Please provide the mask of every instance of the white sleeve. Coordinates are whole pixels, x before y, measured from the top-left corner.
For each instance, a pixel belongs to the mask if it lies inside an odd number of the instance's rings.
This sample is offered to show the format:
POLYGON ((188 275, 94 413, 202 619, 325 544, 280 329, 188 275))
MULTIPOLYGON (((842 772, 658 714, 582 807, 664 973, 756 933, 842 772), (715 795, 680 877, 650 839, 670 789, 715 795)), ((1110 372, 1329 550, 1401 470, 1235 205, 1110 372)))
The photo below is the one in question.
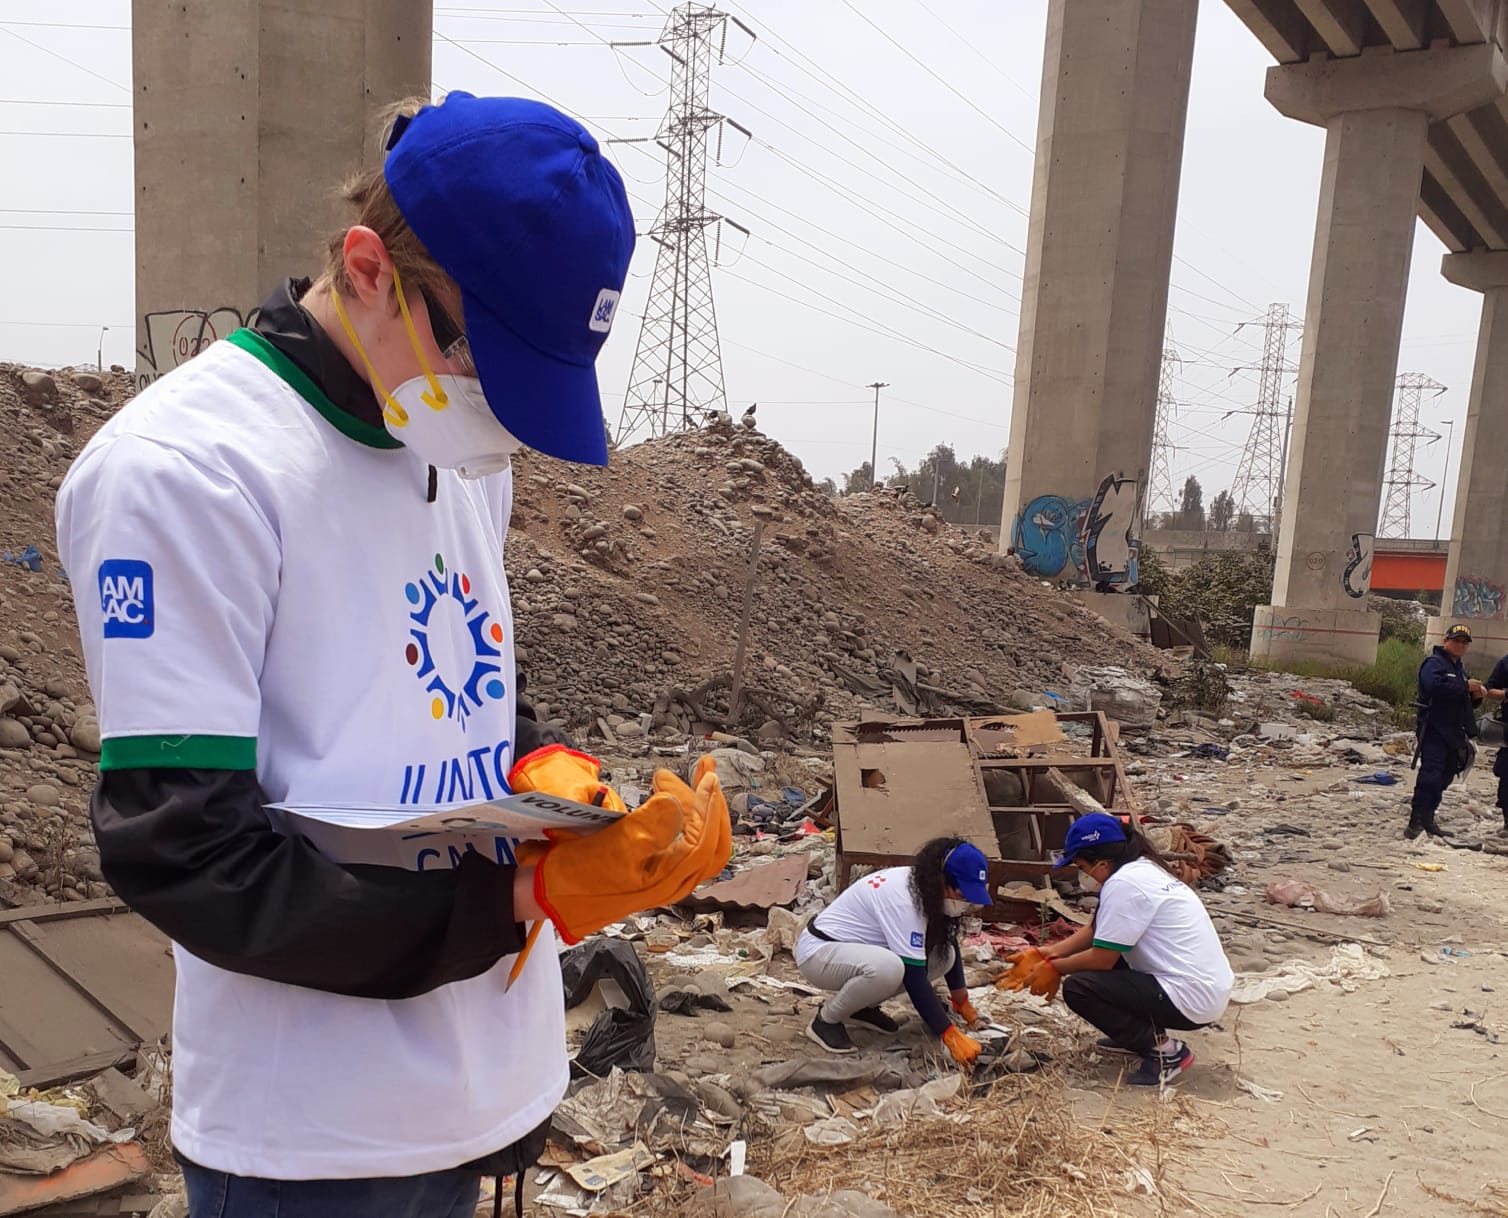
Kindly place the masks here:
POLYGON ((903 882, 879 894, 880 899, 876 903, 878 920, 888 948, 907 962, 913 964, 926 964, 926 926, 921 913, 917 910, 908 885, 903 882))
POLYGON ((73 587, 86 665, 103 738, 102 770, 163 766, 254 770, 260 711, 259 676, 277 599, 281 552, 278 536, 242 488, 225 474, 204 467, 174 448, 127 434, 86 450, 65 479, 56 501, 59 551, 73 587))
POLYGON ((1135 947, 1150 924, 1155 911, 1155 903, 1145 892, 1128 880, 1124 879, 1119 883, 1109 883, 1103 888, 1094 923, 1093 946, 1125 953, 1135 947))

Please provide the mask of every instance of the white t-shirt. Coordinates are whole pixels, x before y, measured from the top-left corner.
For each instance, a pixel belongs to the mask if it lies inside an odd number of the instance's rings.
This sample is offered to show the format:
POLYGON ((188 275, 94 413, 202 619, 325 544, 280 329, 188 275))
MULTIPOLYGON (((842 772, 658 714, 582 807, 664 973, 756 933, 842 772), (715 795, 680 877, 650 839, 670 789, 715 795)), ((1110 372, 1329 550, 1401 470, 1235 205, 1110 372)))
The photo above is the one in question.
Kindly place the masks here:
MULTIPOLYGON (((433 804, 505 791, 514 729, 513 627, 502 548, 511 506, 511 473, 471 482, 440 470, 435 502, 427 502, 427 466, 380 430, 338 411, 300 371, 258 335, 241 330, 152 385, 99 431, 71 468, 58 494, 59 551, 73 579, 85 657, 103 736, 102 767, 150 766, 168 751, 186 766, 254 770, 269 800, 433 804)), ((172 1141, 194 1163, 239 1175, 300 1179, 410 1175, 448 1168, 505 1147, 544 1121, 568 1083, 560 973, 555 951, 534 951, 517 984, 504 992, 511 956, 486 973, 407 1000, 384 1001, 341 996, 227 972, 177 948, 172 1141)))
MULTIPOLYGON (((825 934, 838 941, 888 948, 909 964, 922 965, 926 962, 926 921, 909 887, 913 868, 898 867, 878 871, 855 881, 813 920, 825 934)), ((798 964, 822 946, 822 940, 808 934, 801 936, 797 946, 798 964)))
POLYGON ((1102 887, 1094 924, 1094 945, 1124 953, 1128 966, 1154 976, 1180 1011, 1192 1021, 1203 1024, 1217 1020, 1225 1010, 1233 985, 1233 974, 1209 916, 1196 892, 1149 859, 1138 859, 1117 869, 1102 887))

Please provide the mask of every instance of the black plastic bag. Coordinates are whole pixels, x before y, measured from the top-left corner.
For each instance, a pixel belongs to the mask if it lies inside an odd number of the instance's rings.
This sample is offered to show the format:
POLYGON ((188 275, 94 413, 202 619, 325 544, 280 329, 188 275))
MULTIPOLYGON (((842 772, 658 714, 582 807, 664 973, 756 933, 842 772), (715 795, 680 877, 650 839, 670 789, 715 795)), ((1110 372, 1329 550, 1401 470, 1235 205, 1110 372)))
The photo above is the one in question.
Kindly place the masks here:
POLYGON ((632 945, 620 940, 596 938, 569 950, 561 959, 565 1005, 568 1010, 586 1000, 601 981, 613 982, 627 1001, 627 1008, 611 1007, 600 1014, 588 1028, 571 1068, 576 1076, 606 1077, 614 1066, 627 1070, 653 1072, 656 1054, 654 1031, 657 1007, 652 983, 645 967, 632 945))

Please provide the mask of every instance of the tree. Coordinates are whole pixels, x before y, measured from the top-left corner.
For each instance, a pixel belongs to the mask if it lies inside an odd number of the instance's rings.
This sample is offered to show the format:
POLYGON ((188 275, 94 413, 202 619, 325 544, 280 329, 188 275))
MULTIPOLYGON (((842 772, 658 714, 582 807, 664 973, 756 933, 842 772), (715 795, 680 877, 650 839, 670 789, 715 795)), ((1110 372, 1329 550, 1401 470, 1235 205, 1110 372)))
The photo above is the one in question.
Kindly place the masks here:
POLYGON ((822 492, 830 497, 836 497, 838 494, 838 487, 836 481, 830 477, 821 480, 823 481, 817 485, 822 492))
POLYGON ((1202 488, 1196 477, 1191 475, 1186 480, 1183 488, 1178 516, 1178 528, 1186 530, 1203 530, 1205 526, 1205 518, 1202 488))
POLYGON ((1209 525, 1212 530, 1219 532, 1225 532, 1229 530, 1235 515, 1235 502, 1229 490, 1220 492, 1212 502, 1209 513, 1209 525))
POLYGON ((867 491, 871 488, 873 479, 871 462, 865 461, 858 468, 843 475, 843 483, 842 494, 847 495, 867 491))

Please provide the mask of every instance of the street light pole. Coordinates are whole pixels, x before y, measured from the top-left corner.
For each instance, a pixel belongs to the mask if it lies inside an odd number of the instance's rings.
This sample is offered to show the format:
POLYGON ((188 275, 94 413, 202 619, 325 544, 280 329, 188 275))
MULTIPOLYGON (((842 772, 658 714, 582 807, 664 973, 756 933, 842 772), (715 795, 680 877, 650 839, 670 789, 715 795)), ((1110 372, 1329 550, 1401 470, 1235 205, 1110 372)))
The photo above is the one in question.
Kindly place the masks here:
POLYGON ((879 413, 880 390, 890 384, 876 381, 867 386, 875 391, 875 397, 872 439, 871 470, 871 491, 877 484, 877 440, 879 413))
POLYGON ((1447 446, 1444 471, 1441 479, 1439 500, 1437 508, 1437 518, 1434 541, 1437 547, 1440 539, 1440 530, 1443 511, 1443 503, 1448 478, 1449 464, 1453 442, 1453 420, 1443 420, 1443 424, 1448 428, 1447 446))
POLYGON ((103 337, 109 331, 109 326, 102 326, 99 336, 97 354, 97 371, 103 372, 102 353, 103 337))

